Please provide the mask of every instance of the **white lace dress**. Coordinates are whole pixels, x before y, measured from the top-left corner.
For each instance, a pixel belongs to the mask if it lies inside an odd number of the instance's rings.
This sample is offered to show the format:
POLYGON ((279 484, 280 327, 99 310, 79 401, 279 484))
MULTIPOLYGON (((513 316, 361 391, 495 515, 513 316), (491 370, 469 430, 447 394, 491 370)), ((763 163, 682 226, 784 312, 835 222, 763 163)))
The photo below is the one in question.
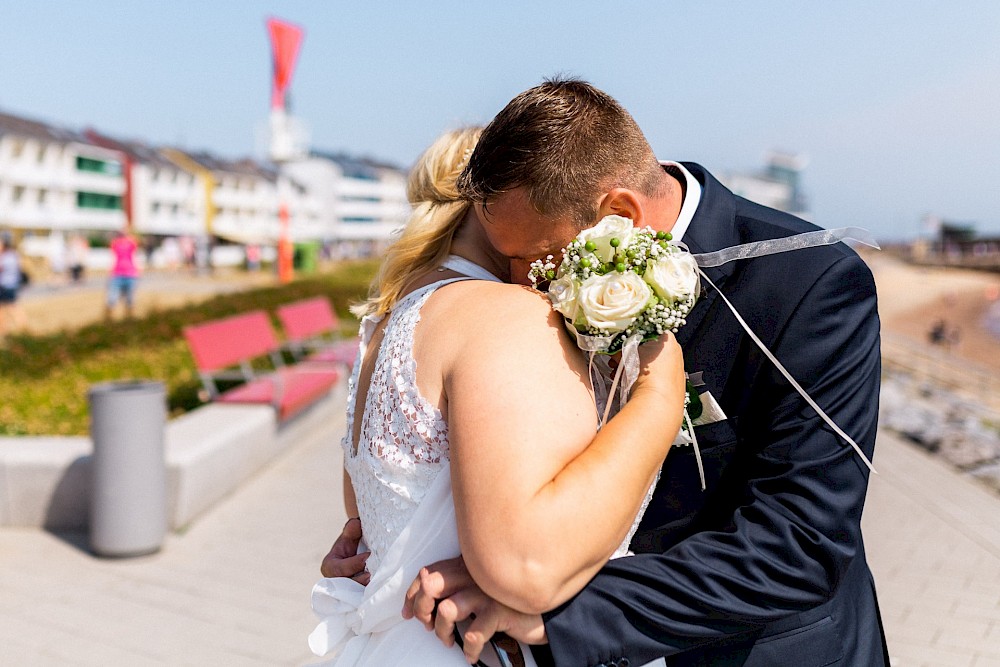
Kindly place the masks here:
MULTIPOLYGON (((309 645, 317 655, 335 654, 333 665, 407 665, 412 666, 467 665, 459 647, 446 648, 416 620, 403 620, 400 614, 406 589, 424 565, 460 555, 450 479, 448 427, 443 415, 419 393, 416 383, 416 365, 413 355, 414 332, 420 318, 420 308, 437 288, 463 278, 440 281, 410 293, 395 306, 385 327, 363 411, 357 452, 352 443, 360 362, 380 318, 365 318, 361 327, 361 346, 348 387, 347 427, 343 442, 345 466, 353 484, 367 547, 372 551, 366 566, 373 575, 367 588, 347 578, 322 578, 313 589, 312 606, 321 622, 310 636, 309 645)), ((480 267, 455 257, 445 265, 473 278, 498 280, 480 267)), ((616 556, 625 555, 640 514, 616 556)), ((524 651, 529 666, 534 664, 529 651, 524 651)), ((484 655, 483 660, 489 664, 492 656, 484 655)))

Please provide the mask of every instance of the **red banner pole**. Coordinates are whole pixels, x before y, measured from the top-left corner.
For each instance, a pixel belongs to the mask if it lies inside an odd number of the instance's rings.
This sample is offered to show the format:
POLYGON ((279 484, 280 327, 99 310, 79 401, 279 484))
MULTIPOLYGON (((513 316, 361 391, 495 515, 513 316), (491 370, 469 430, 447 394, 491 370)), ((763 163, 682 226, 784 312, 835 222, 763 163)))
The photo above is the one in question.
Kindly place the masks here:
MULTIPOLYGON (((272 47, 272 93, 271 102, 272 114, 279 110, 283 113, 287 110, 286 93, 291 81, 304 31, 296 25, 274 18, 268 18, 267 25, 272 47)), ((290 219, 287 202, 281 200, 279 206, 278 273, 280 282, 286 283, 292 280, 294 275, 293 264, 293 250, 290 231, 290 219)))
POLYGON ((289 214, 287 205, 282 202, 279 208, 279 212, 280 232, 278 250, 278 259, 279 281, 282 283, 289 283, 293 278, 293 250, 290 237, 289 222, 289 214))

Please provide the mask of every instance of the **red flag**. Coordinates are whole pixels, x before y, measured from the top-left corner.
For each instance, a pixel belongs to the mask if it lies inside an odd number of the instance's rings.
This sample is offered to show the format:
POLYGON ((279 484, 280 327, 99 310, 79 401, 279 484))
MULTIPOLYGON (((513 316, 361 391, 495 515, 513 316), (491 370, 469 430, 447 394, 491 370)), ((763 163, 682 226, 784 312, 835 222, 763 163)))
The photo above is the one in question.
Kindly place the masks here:
POLYGON ((304 32, 302 28, 293 24, 274 18, 268 18, 267 24, 272 46, 272 92, 271 107, 285 109, 285 96, 289 86, 304 32))

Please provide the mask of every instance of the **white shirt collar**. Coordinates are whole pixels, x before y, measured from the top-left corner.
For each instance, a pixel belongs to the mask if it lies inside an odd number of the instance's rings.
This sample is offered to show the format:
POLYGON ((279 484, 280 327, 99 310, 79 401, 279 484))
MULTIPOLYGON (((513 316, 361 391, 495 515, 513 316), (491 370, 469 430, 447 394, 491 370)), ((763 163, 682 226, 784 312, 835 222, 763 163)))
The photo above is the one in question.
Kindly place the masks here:
POLYGON ((677 219, 671 231, 674 242, 680 241, 687 230, 699 205, 701 196, 701 186, 695 177, 680 163, 672 161, 659 161, 663 167, 670 167, 677 170, 683 175, 686 185, 682 206, 677 219))

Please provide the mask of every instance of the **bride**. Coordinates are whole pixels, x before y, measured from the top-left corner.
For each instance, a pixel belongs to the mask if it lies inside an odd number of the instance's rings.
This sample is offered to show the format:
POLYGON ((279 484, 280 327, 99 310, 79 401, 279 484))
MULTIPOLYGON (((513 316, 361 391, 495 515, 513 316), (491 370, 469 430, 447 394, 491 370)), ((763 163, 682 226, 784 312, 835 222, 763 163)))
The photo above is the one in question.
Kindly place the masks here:
MULTIPOLYGON (((343 438, 347 524, 323 566, 324 576, 313 589, 313 609, 322 620, 309 639, 316 655, 334 654, 335 665, 467 665, 461 647, 444 645, 417 620, 400 616, 405 592, 424 564, 463 555, 468 570, 482 589, 499 602, 529 614, 554 608, 578 592, 609 558, 624 555, 663 459, 680 426, 685 391, 680 349, 671 335, 640 347, 642 371, 627 405, 600 430, 586 360, 543 295, 509 283, 509 260, 490 247, 474 209, 459 198, 455 182, 480 133, 478 128, 446 133, 427 150, 412 171, 407 191, 414 210, 410 223, 387 254, 368 301, 362 306, 361 347, 349 385, 346 434, 343 438)), ((525 664, 534 665, 530 652, 524 650, 525 664)))

